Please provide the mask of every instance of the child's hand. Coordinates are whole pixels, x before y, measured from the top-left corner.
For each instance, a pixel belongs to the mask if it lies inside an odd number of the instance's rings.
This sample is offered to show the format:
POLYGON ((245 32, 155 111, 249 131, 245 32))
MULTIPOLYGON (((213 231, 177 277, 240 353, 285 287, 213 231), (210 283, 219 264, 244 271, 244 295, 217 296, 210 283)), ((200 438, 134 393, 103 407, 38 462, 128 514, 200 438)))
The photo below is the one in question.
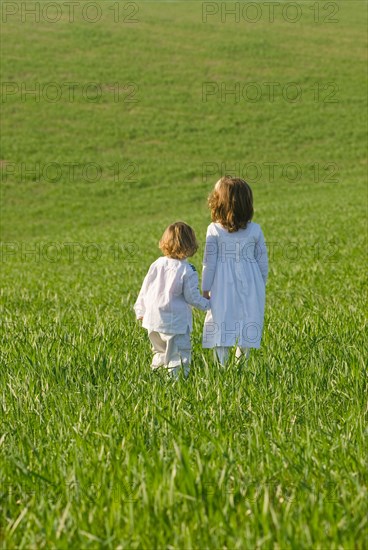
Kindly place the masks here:
POLYGON ((203 297, 207 299, 210 299, 210 292, 208 291, 203 291, 203 297))

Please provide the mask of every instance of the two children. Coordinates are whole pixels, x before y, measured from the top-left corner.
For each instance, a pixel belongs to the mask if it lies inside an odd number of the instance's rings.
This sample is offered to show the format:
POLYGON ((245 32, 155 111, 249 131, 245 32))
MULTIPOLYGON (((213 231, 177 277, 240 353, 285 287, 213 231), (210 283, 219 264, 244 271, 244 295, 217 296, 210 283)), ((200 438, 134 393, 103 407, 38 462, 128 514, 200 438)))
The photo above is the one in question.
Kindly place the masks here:
POLYGON ((236 357, 248 356, 249 348, 259 348, 262 336, 265 301, 265 288, 268 271, 267 252, 263 234, 259 225, 251 221, 253 216, 253 196, 249 186, 243 179, 226 176, 219 180, 209 198, 212 222, 208 227, 204 254, 202 284, 203 298, 198 291, 198 277, 194 267, 186 260, 197 252, 198 245, 193 229, 183 222, 174 223, 166 229, 160 242, 160 247, 164 255, 152 264, 144 281, 134 308, 138 319, 142 319, 142 326, 147 329, 153 348, 152 369, 165 366, 171 374, 176 376, 182 366, 186 377, 188 373, 191 353, 190 334, 192 327, 191 306, 207 311, 203 332, 203 348, 214 348, 217 357, 221 364, 226 363, 230 348, 236 345, 236 357))

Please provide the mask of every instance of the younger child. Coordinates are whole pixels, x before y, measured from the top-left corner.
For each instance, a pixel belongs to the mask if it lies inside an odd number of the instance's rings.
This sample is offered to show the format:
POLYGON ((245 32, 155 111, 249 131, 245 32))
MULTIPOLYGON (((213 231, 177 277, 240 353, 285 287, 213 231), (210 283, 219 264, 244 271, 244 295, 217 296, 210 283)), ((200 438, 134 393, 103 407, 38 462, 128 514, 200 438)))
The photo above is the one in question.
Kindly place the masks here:
POLYGON ((151 368, 165 367, 171 375, 177 376, 181 367, 184 367, 184 375, 188 376, 191 357, 190 333, 192 329, 192 316, 191 305, 205 311, 210 308, 210 301, 201 296, 198 287, 198 276, 194 266, 188 262, 187 258, 193 256, 198 249, 198 245, 194 231, 190 226, 183 222, 176 222, 167 227, 160 241, 159 246, 164 255, 157 260, 151 265, 145 278, 137 300, 134 307, 137 318, 142 320, 142 325, 147 331, 153 347, 153 357, 151 368))
POLYGON ((253 214, 253 198, 251 188, 243 179, 226 176, 219 180, 209 198, 212 221, 207 230, 206 243, 203 266, 202 288, 204 297, 211 298, 211 309, 206 316, 203 335, 203 347, 215 349, 220 363, 225 364, 231 347, 237 344, 236 357, 248 356, 249 348, 259 348, 262 336, 265 302, 265 288, 268 272, 267 251, 263 234, 259 225, 251 221, 253 214))

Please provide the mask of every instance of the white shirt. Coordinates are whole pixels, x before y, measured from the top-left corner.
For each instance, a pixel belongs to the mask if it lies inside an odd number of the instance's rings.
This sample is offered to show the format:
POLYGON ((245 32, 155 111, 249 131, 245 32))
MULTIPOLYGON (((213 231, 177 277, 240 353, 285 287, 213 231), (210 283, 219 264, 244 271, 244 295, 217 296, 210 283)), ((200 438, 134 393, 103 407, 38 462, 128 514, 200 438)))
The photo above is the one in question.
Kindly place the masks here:
POLYGON ((150 267, 144 281, 134 308, 137 318, 143 317, 142 326, 149 331, 155 331, 167 334, 185 334, 188 329, 192 331, 192 315, 191 306, 207 311, 210 307, 210 301, 201 296, 198 287, 198 276, 194 266, 185 259, 181 260, 165 257, 160 257, 150 267))

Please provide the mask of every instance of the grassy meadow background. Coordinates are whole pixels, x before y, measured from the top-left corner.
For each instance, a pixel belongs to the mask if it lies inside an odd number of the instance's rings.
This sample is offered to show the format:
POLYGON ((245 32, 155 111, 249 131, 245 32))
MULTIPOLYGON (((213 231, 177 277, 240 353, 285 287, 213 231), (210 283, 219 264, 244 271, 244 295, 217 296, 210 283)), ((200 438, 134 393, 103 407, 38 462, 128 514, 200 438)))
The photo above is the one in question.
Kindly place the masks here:
POLYGON ((367 546, 367 474, 366 278, 366 79, 365 75, 366 3, 355 0, 332 2, 336 23, 324 21, 332 9, 323 2, 299 2, 301 21, 290 23, 276 9, 274 22, 270 22, 264 4, 259 22, 220 20, 224 3, 211 3, 220 13, 203 20, 201 1, 114 3, 121 10, 115 23, 113 3, 100 1, 101 21, 84 21, 79 7, 70 23, 65 10, 60 22, 21 20, 21 5, 17 14, 2 20, 2 77, 3 81, 1 155, 1 300, 1 548, 163 548, 270 548, 362 549, 367 546), (157 243, 166 225, 179 218, 194 226, 202 248, 192 261, 199 269, 209 215, 205 199, 222 171, 244 175, 243 165, 262 167, 262 175, 251 182, 255 200, 255 221, 261 224, 269 246, 270 264, 263 348, 253 352, 246 366, 221 369, 213 362, 212 353, 201 348, 202 313, 194 312, 193 361, 190 379, 175 381, 150 372, 150 350, 146 334, 135 321, 132 308, 148 266, 159 254, 157 243), (263 90, 258 102, 219 93, 203 98, 204 83, 231 88, 236 83, 255 83, 263 90), (35 89, 35 84, 62 86, 63 96, 57 101, 21 94, 22 85, 35 89), (280 90, 294 82, 303 90, 299 102, 285 101, 280 90), (95 103, 80 92, 89 82, 101 85, 102 95, 95 103), (281 171, 292 162, 302 174, 295 183, 281 171), (100 166, 101 177, 82 174, 89 162, 100 166), (263 83, 279 83, 272 102, 263 83), (31 169, 48 165, 47 178, 38 177, 31 169), (75 83, 75 101, 68 100, 69 82, 75 83), (279 163, 272 178, 265 163, 279 163), (68 170, 75 163, 74 177, 68 170))

